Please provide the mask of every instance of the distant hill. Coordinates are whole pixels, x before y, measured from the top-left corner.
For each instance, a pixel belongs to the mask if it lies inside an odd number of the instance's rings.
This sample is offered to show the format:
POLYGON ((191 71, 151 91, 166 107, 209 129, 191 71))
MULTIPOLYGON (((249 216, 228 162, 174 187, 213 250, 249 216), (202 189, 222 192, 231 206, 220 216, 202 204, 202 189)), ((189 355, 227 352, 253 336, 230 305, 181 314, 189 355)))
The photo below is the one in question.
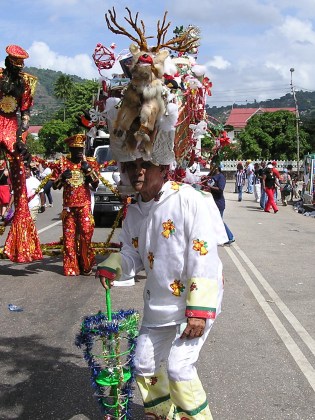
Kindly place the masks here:
MULTIPOLYGON (((63 72, 46 69, 40 69, 33 67, 26 67, 22 70, 37 77, 38 81, 34 101, 34 105, 32 109, 31 124, 34 125, 42 125, 53 118, 55 113, 62 107, 62 102, 54 96, 54 87, 55 83, 60 76, 64 74, 63 72)), ((72 74, 71 77, 75 83, 82 83, 86 80, 72 74)))
MULTIPOLYGON (((54 85, 57 79, 64 73, 46 69, 40 69, 33 67, 25 67, 25 71, 30 73, 38 78, 38 83, 34 101, 31 122, 32 125, 42 125, 54 117, 55 112, 62 107, 62 103, 54 97, 54 85)), ((250 108, 269 107, 291 107, 295 106, 292 94, 288 94, 278 99, 270 99, 260 102, 248 103, 246 106, 250 108)), ((296 93, 298 105, 301 116, 306 115, 315 109, 315 92, 308 92, 300 91, 296 93)), ((217 107, 215 106, 211 107, 207 105, 207 113, 214 118, 224 124, 230 112, 232 107, 237 108, 243 108, 245 105, 232 104, 228 106, 217 107)), ((74 75, 70 75, 75 83, 82 83, 87 80, 74 75)))
MULTIPOLYGON (((292 94, 289 93, 284 96, 280 98, 276 99, 269 99, 265 101, 250 103, 243 105, 232 104, 228 106, 224 106, 220 107, 212 106, 214 107, 207 106, 207 114, 216 119, 220 122, 224 124, 227 119, 232 108, 242 108, 246 107, 251 108, 276 108, 291 107, 295 107, 294 99, 292 94)), ((315 110, 315 92, 298 91, 296 94, 299 112, 301 117, 306 116, 315 110)))

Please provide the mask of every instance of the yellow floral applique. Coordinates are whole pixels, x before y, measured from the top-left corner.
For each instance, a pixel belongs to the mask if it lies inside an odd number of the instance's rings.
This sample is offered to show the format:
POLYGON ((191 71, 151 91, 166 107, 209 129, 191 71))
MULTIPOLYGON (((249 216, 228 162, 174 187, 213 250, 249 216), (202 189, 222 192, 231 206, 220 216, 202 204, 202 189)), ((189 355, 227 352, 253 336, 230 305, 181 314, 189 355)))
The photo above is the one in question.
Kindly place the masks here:
POLYGON ((149 265, 150 269, 153 269, 154 257, 154 256, 153 252, 149 252, 148 257, 147 257, 149 261, 149 265))
POLYGON ((185 286, 179 281, 181 280, 174 280, 174 281, 170 286, 173 291, 172 294, 175 296, 179 297, 184 290, 185 290, 185 286))
POLYGON ((164 231, 163 229, 162 235, 166 238, 168 239, 170 236, 171 235, 175 234, 176 229, 175 228, 174 222, 172 220, 168 219, 167 222, 163 222, 162 224, 164 231))
POLYGON ((172 189, 176 191, 180 190, 179 189, 179 184, 178 183, 173 181, 171 184, 171 189, 172 189))
POLYGON ((207 254, 208 253, 207 248, 207 242, 206 242, 202 240, 196 239, 197 240, 193 240, 193 249, 196 251, 200 252, 201 257, 202 256, 207 254))
POLYGON ((132 245, 135 246, 133 247, 137 249, 138 247, 138 237, 134 237, 133 239, 132 237, 132 245))

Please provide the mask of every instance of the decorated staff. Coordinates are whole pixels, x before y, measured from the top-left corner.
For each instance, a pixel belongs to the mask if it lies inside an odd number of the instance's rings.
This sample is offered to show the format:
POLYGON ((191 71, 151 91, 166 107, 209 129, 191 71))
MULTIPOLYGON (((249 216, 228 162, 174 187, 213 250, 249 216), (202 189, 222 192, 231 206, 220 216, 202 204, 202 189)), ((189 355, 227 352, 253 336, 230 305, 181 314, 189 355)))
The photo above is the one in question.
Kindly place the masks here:
POLYGON ((6 49, 7 55, 5 62, 5 68, 0 70, 0 147, 5 153, 9 155, 12 186, 14 193, 14 203, 15 211, 10 230, 5 243, 4 254, 12 261, 22 263, 38 260, 42 258, 42 254, 36 228, 29 211, 25 181, 25 171, 23 161, 31 159, 24 141, 29 125, 30 113, 36 86, 37 80, 33 75, 22 72, 24 65, 24 59, 28 58, 28 54, 22 47, 15 45, 9 45, 6 49), (21 114, 21 122, 18 121, 17 113, 19 110, 21 114))
POLYGON ((133 367, 137 335, 138 335, 138 324, 139 316, 137 312, 133 310, 122 310, 112 313, 110 291, 107 287, 106 294, 106 313, 99 312, 98 314, 86 317, 83 320, 80 333, 76 336, 76 345, 83 349, 84 357, 88 364, 91 370, 91 375, 92 385, 96 390, 95 394, 100 405, 105 420, 116 419, 133 419, 130 404, 132 397, 132 386, 134 378, 133 367))
POLYGON ((53 189, 59 189, 63 188, 63 209, 62 213, 63 231, 63 268, 65 276, 90 275, 94 262, 94 252, 91 246, 91 242, 94 231, 94 220, 91 210, 91 194, 90 189, 95 190, 99 184, 98 164, 94 158, 85 157, 83 153, 86 137, 84 134, 77 134, 66 139, 65 142, 68 146, 70 151, 70 156, 63 157, 52 166, 53 170, 52 176, 53 184, 53 189))

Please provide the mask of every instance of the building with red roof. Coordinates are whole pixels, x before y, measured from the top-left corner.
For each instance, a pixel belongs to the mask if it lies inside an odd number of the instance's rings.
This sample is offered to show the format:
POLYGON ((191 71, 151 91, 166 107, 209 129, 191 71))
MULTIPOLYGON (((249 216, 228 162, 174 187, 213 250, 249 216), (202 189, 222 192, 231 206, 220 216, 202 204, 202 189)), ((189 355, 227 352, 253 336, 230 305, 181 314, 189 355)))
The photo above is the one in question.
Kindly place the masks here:
POLYGON ((32 125, 34 126, 29 126, 28 133, 29 134, 34 135, 32 136, 36 139, 38 138, 38 134, 42 127, 43 126, 38 126, 32 125))
POLYGON ((225 125, 233 126, 234 130, 229 132, 228 131, 228 135, 232 141, 236 138, 238 134, 245 128, 250 118, 256 115, 261 114, 267 112, 274 112, 282 110, 291 112, 295 113, 296 111, 294 107, 284 107, 282 108, 233 108, 230 113, 229 117, 227 119, 225 125))

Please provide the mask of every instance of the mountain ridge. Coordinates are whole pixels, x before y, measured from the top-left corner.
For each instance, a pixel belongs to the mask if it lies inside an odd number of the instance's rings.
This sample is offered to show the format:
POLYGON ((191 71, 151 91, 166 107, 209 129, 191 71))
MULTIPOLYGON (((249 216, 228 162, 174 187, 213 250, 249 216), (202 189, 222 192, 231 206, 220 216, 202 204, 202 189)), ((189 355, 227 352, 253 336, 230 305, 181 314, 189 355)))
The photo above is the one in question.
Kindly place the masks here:
MULTIPOLYGON (((57 99, 54 95, 54 85, 58 78, 65 73, 48 69, 41 69, 34 67, 25 67, 23 71, 30 73, 38 78, 38 83, 34 98, 34 105, 32 111, 31 125, 42 125, 52 119, 57 111, 62 108, 62 101, 57 99)), ((282 97, 258 102, 248 103, 245 105, 232 104, 221 107, 206 105, 207 114, 221 123, 224 124, 232 108, 271 108, 296 107, 292 93, 289 93, 282 97)), ((315 91, 311 92, 307 91, 297 91, 296 95, 298 107, 301 116, 306 116, 315 110, 315 91)), ((89 79, 83 79, 75 75, 69 75, 72 79, 74 83, 83 83, 89 79)))

